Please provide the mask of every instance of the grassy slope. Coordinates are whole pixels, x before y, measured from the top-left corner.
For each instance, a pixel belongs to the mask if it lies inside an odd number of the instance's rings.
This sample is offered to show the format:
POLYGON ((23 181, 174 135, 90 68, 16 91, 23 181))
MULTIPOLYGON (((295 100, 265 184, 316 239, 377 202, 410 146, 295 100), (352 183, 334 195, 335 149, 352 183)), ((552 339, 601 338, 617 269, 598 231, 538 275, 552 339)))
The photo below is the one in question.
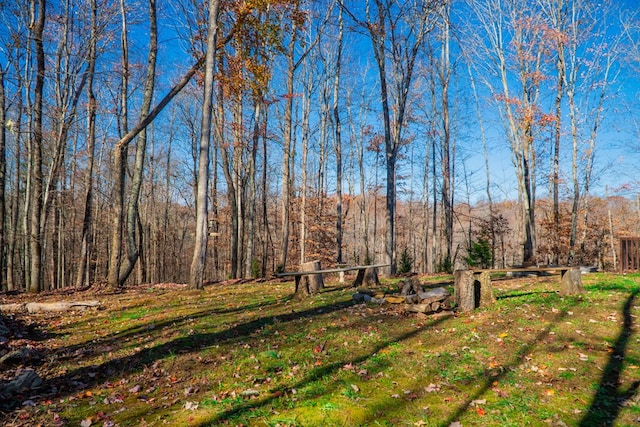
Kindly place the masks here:
POLYGON ((18 424, 22 413, 32 423, 78 425, 84 420, 92 425, 147 425, 196 426, 221 425, 312 426, 406 425, 446 426, 459 421, 463 426, 584 425, 632 425, 640 420, 637 389, 640 378, 640 345, 636 327, 640 276, 596 274, 583 277, 587 292, 581 297, 560 297, 556 292, 559 276, 493 281, 498 302, 467 315, 433 318, 401 314, 388 305, 351 305, 351 290, 334 287, 306 301, 291 300, 292 283, 250 284, 208 287, 204 292, 147 288, 101 298, 107 310, 43 318, 49 337, 47 362, 39 368, 48 386, 56 386, 58 394, 35 399, 36 405, 5 414, 4 422, 18 424))

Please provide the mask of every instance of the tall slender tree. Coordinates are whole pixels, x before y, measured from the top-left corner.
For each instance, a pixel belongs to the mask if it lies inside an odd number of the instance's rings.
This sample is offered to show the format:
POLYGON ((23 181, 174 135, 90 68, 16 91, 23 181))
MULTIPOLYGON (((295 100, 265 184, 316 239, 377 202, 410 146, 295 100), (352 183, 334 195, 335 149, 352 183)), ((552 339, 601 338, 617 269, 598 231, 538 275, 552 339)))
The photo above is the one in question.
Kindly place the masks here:
POLYGON ((43 233, 42 224, 43 194, 43 118, 45 74, 46 69, 44 43, 44 33, 46 10, 46 0, 31 0, 32 37, 35 45, 36 69, 36 80, 34 90, 34 95, 32 119, 32 134, 29 140, 30 152, 30 196, 31 196, 29 220, 30 228, 30 278, 28 286, 28 292, 37 293, 43 289, 42 250, 42 243, 43 233))
POLYGON ((208 16, 207 39, 205 58, 204 87, 204 98, 202 108, 202 118, 199 143, 196 212, 196 227, 194 252, 191 265, 189 283, 190 287, 197 289, 202 289, 204 285, 204 274, 206 258, 208 235, 208 197, 209 159, 211 132, 212 127, 214 80, 216 47, 218 28, 218 22, 219 0, 209 0, 208 7, 208 16))
POLYGON ((382 110, 382 120, 384 127, 384 139, 386 174, 386 192, 385 215, 386 229, 385 249, 386 261, 390 264, 389 273, 396 274, 396 238, 395 234, 397 161, 399 151, 404 142, 403 135, 416 60, 426 38, 438 18, 437 12, 447 0, 426 0, 406 2, 395 0, 367 0, 365 4, 364 16, 360 17, 346 8, 344 9, 357 24, 364 29, 371 43, 377 69, 382 110))

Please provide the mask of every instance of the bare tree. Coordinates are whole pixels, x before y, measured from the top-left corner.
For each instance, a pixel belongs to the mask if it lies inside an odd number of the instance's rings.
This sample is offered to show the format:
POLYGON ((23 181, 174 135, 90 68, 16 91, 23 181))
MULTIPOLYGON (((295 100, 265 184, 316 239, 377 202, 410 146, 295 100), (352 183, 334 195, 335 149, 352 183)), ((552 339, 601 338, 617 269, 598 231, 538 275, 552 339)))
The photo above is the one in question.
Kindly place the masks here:
POLYGON ((36 81, 34 89, 34 96, 32 122, 33 132, 29 141, 30 151, 29 161, 30 173, 31 194, 30 227, 30 280, 27 288, 30 293, 38 292, 43 289, 42 254, 42 245, 43 231, 42 227, 43 189, 42 153, 43 147, 43 102, 45 78, 45 67, 44 32, 46 9, 46 0, 31 0, 32 35, 35 46, 36 64, 36 81))
POLYGON ((92 251, 93 199, 93 189, 96 131, 96 123, 97 103, 94 91, 94 82, 97 53, 98 32, 97 13, 97 0, 91 0, 90 8, 91 22, 91 29, 89 45, 87 72, 87 132, 86 139, 87 163, 85 171, 84 182, 85 189, 84 198, 84 211, 82 223, 80 257, 77 270, 76 283, 76 287, 87 286, 90 284, 90 278, 88 265, 91 259, 92 251))
POLYGON ((5 244, 7 231, 6 226, 6 161, 6 106, 5 77, 6 71, 4 65, 0 63, 0 291, 7 291, 7 279, 6 248, 5 244))
POLYGON ((438 18, 436 11, 447 2, 440 0, 427 0, 406 2, 394 0, 367 0, 363 17, 359 17, 347 8, 344 9, 350 16, 366 33, 372 44, 373 53, 377 67, 384 128, 385 161, 386 167, 386 204, 385 208, 386 236, 385 246, 386 260, 390 265, 389 272, 395 275, 396 267, 395 218, 396 200, 396 171, 399 150, 403 143, 403 133, 406 117, 406 113, 416 60, 425 39, 438 18))
POLYGON ((342 57, 344 31, 343 14, 343 9, 338 7, 338 37, 336 45, 336 55, 333 90, 333 105, 334 147, 336 167, 336 229, 337 239, 336 243, 337 249, 336 263, 343 263, 343 238, 344 234, 343 225, 343 186, 342 182, 343 178, 342 141, 342 132, 339 107, 340 91, 340 84, 342 57))
POLYGON ((202 289, 204 285, 204 274, 208 233, 208 200, 207 196, 209 173, 209 156, 213 109, 213 90, 216 47, 218 27, 218 16, 219 4, 218 0, 209 0, 207 40, 207 50, 205 56, 204 99, 202 109, 202 121, 200 133, 196 209, 196 230, 194 254, 192 259, 189 283, 191 288, 202 289))
POLYGON ((471 45, 467 48, 473 50, 484 65, 486 74, 482 78, 496 101, 511 149, 519 196, 522 202, 523 263, 534 263, 536 243, 535 212, 535 171, 537 156, 536 139, 541 129, 554 121, 551 116, 542 112, 539 104, 541 84, 546 78, 545 66, 549 49, 549 41, 543 35, 546 27, 540 15, 531 4, 523 0, 504 2, 497 0, 487 0, 480 2, 468 2, 469 6, 475 14, 476 19, 467 35, 471 45))

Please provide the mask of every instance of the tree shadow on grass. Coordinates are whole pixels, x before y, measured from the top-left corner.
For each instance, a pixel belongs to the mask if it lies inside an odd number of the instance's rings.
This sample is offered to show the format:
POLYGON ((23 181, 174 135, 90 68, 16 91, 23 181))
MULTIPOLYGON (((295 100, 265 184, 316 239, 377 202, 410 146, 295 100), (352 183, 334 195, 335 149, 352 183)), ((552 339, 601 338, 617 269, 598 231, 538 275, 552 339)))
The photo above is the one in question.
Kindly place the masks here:
POLYGON ((439 424, 442 427, 447 427, 451 424, 459 419, 459 417, 469 409, 474 401, 478 399, 486 393, 493 387, 495 382, 499 382, 503 377, 516 368, 524 363, 526 356, 531 353, 534 348, 547 337, 555 325, 564 319, 568 314, 568 309, 563 309, 550 324, 543 329, 530 341, 522 345, 515 355, 513 360, 509 365, 505 365, 503 370, 494 376, 487 377, 484 383, 472 396, 468 397, 466 401, 457 408, 447 420, 439 424))
POLYGON ((512 292, 510 293, 497 296, 496 297, 497 300, 506 299, 517 298, 534 295, 549 294, 554 294, 557 292, 553 291, 530 291, 528 292, 512 292))
MULTIPOLYGON (((305 318, 309 318, 341 310, 354 304, 349 300, 311 308, 301 311, 293 311, 289 313, 260 317, 244 323, 234 325, 223 331, 208 333, 196 333, 176 338, 155 346, 141 349, 134 354, 110 360, 99 365, 89 366, 83 366, 47 380, 44 387, 53 387, 60 391, 64 385, 68 387, 58 394, 61 398, 76 391, 70 390, 67 385, 73 383, 73 378, 82 378, 84 382, 82 389, 86 389, 106 381, 115 376, 140 372, 148 365, 165 358, 170 354, 184 354, 205 349, 212 346, 235 341, 247 337, 268 325, 289 322, 305 318)), ((166 327, 194 318, 191 314, 183 318, 170 320, 162 327, 166 327)), ((133 336, 149 332, 143 328, 138 327, 128 332, 126 336, 133 336)), ((109 342, 123 337, 118 335, 109 337, 109 342)), ((79 346, 72 346, 63 351, 68 352, 79 346)), ((94 344, 86 343, 83 347, 89 346, 94 344)))
MULTIPOLYGON (((305 377, 298 381, 289 385, 285 390, 301 389, 316 380, 333 375, 346 365, 350 364, 354 366, 364 363, 380 352, 395 344, 400 343, 415 336, 428 329, 437 325, 450 317, 441 317, 394 338, 379 343, 367 354, 355 357, 312 369, 305 377)), ((248 400, 239 403, 233 407, 207 420, 196 425, 199 427, 217 425, 221 422, 240 416, 268 405, 272 402, 280 398, 281 393, 272 393, 262 399, 248 400)), ((329 388, 333 390, 343 384, 336 380, 329 388)), ((329 392, 325 389, 322 394, 329 392)))
POLYGON ((640 293, 640 289, 635 289, 628 297, 623 308, 623 326, 614 345, 607 364, 604 369, 600 382, 593 400, 587 412, 578 425, 582 427, 599 426, 612 426, 617 418, 622 406, 636 395, 640 385, 640 381, 635 381, 626 389, 621 389, 620 379, 627 347, 632 333, 633 323, 631 312, 635 298, 640 293))
MULTIPOLYGON (((86 342, 66 347, 57 352, 77 356, 76 351, 83 350, 83 355, 87 356, 91 356, 91 351, 88 351, 87 347, 96 348, 100 346, 109 346, 116 347, 142 334, 148 335, 151 330, 175 329, 195 320, 212 316, 239 313, 259 309, 257 310, 280 304, 285 304, 292 299, 292 295, 283 298, 242 306, 201 310, 188 314, 184 314, 179 316, 167 317, 160 321, 152 321, 143 323, 139 323, 119 331, 111 332, 91 342, 86 342)), ((46 334, 48 339, 59 338, 65 334, 50 333, 46 334)), ((128 308, 128 310, 135 309, 136 305, 128 308)))

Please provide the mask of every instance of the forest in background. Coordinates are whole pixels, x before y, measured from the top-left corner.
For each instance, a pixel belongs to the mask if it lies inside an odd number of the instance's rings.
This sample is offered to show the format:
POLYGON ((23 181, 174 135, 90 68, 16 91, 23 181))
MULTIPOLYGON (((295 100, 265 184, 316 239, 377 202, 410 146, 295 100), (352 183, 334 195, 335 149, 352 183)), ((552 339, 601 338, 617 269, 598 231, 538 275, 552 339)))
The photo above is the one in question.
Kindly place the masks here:
POLYGON ((469 264, 490 267, 528 263, 616 266, 617 237, 636 234, 640 208, 635 198, 635 178, 605 194, 591 194, 613 162, 602 154, 625 121, 633 131, 640 38, 636 6, 620 2, 584 0, 365 0, 361 1, 245 0, 173 1, 137 0, 9 0, 0 2, 0 207, 0 265, 2 290, 39 291, 104 283, 117 288, 129 283, 187 282, 196 287, 221 279, 265 277, 316 258, 324 265, 390 262, 389 273, 451 271, 469 264), (496 184, 492 164, 508 157, 514 173, 507 183, 496 184))

